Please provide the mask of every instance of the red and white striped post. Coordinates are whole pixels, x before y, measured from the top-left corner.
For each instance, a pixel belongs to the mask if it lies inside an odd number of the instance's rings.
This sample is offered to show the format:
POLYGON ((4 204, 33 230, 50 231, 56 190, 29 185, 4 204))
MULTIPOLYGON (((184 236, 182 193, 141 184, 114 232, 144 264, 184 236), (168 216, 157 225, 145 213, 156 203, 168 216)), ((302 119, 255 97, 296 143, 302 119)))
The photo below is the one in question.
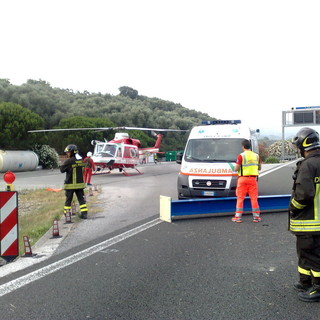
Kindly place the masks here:
POLYGON ((7 185, 6 191, 0 193, 0 255, 3 259, 7 261, 11 261, 15 259, 19 254, 18 227, 18 196, 17 192, 12 191, 13 187, 13 182, 15 181, 15 177, 14 173, 8 171, 4 174, 3 178, 7 185))
POLYGON ((11 261, 15 259, 19 254, 18 228, 18 199, 17 192, 13 191, 5 191, 0 193, 0 254, 3 259, 7 261, 11 261))

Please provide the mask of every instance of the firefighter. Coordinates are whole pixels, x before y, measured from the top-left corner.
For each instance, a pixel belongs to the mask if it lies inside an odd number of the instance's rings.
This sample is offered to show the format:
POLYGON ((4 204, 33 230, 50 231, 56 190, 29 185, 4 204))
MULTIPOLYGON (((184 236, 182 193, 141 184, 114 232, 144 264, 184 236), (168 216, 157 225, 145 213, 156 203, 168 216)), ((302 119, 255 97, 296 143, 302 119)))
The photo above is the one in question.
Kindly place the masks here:
POLYGON ((303 301, 310 302, 320 302, 320 145, 318 132, 308 127, 304 127, 298 131, 292 142, 299 150, 303 159, 297 162, 295 171, 293 177, 294 182, 292 194, 289 206, 289 229, 296 237, 296 245, 298 260, 298 267, 299 281, 293 285, 299 291, 298 298, 303 301))
POLYGON ((91 181, 92 173, 95 169, 94 161, 93 161, 91 157, 92 157, 92 152, 89 151, 87 154, 87 156, 83 161, 85 165, 84 172, 84 179, 85 183, 89 186, 91 186, 91 181))
POLYGON ((85 183, 84 180, 84 164, 80 155, 79 155, 77 146, 73 144, 69 144, 64 150, 68 157, 60 167, 61 173, 66 173, 66 178, 64 182, 64 186, 66 198, 64 209, 64 215, 69 210, 71 210, 71 205, 74 192, 76 195, 79 203, 80 209, 80 217, 83 219, 87 219, 87 211, 88 211, 84 194, 85 183))
POLYGON ((251 150, 251 145, 250 141, 245 139, 241 142, 243 153, 239 154, 237 158, 235 168, 234 166, 234 171, 238 171, 238 178, 236 192, 237 199, 235 216, 232 219, 233 222, 242 223, 242 218, 244 203, 244 199, 248 193, 251 201, 252 212, 253 216, 253 222, 261 222, 260 214, 260 210, 258 202, 258 181, 259 170, 261 170, 261 164, 259 155, 252 151, 251 150))

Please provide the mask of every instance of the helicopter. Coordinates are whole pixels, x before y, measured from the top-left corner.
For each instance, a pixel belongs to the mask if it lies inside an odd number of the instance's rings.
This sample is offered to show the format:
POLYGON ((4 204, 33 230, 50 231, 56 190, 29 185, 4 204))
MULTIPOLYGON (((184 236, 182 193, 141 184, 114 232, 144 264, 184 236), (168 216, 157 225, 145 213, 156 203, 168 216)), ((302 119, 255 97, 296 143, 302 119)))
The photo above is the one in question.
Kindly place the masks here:
POLYGON ((172 129, 158 129, 148 128, 126 127, 109 127, 105 128, 80 128, 32 130, 27 132, 33 133, 42 132, 57 132, 66 131, 89 130, 101 131, 110 130, 115 130, 119 131, 124 130, 136 130, 151 131, 152 134, 157 137, 154 147, 141 148, 140 140, 131 138, 128 133, 122 132, 117 132, 112 140, 108 141, 104 141, 92 140, 91 143, 94 147, 94 151, 92 157, 95 167, 93 174, 109 173, 116 168, 126 176, 133 175, 128 173, 127 169, 132 169, 136 170, 137 174, 143 174, 137 167, 140 163, 144 163, 149 156, 155 154, 160 153, 159 150, 163 135, 154 133, 157 131, 171 131, 175 132, 182 131, 186 131, 188 130, 172 129))

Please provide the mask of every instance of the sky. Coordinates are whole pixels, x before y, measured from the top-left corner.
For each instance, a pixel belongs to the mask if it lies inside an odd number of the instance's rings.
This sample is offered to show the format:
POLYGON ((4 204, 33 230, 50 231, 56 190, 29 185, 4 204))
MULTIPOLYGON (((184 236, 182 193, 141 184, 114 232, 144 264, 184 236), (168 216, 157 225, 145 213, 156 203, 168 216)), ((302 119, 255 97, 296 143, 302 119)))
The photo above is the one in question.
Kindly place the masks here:
MULTIPOLYGON (((320 106, 320 33, 319 16, 320 2, 312 0, 218 0, 160 0, 27 0, 1 0, 0 5, 1 48, 0 53, 0 78, 5 78, 15 85, 21 85, 29 79, 47 81, 53 87, 83 91, 107 93, 117 95, 121 86, 128 86, 138 91, 140 95, 158 98, 178 103, 187 108, 206 113, 213 117, 224 120, 239 119, 253 129, 260 129, 262 135, 272 133, 282 133, 282 112, 298 107, 311 106, 320 106)), ((286 135, 293 128, 285 128, 286 135)))

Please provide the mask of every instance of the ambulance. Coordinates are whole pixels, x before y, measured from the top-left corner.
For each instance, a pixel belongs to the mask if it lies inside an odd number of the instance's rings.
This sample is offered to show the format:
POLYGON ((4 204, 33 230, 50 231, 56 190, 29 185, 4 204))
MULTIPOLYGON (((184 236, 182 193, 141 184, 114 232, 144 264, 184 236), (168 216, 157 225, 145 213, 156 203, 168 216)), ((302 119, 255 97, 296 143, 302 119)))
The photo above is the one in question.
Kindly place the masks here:
POLYGON ((203 121, 201 126, 194 127, 191 131, 183 154, 175 161, 181 165, 177 181, 178 199, 217 197, 228 197, 235 196, 236 184, 238 173, 234 171, 235 162, 239 153, 243 153, 241 143, 244 139, 248 139, 251 143, 251 150, 258 153, 258 139, 259 129, 253 130, 246 126, 242 125, 240 120, 218 120, 216 121, 203 121))

